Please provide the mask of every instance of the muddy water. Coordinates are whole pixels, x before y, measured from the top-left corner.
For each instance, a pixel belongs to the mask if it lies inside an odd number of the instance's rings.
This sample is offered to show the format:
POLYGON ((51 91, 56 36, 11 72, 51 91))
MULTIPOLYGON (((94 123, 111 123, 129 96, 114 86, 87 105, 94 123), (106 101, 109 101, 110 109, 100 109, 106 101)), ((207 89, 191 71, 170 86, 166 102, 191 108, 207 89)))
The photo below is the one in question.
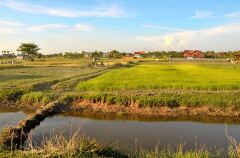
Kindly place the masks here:
MULTIPOLYGON (((225 131, 227 130, 228 134, 240 142, 240 125, 239 120, 216 118, 208 118, 204 117, 203 119, 191 118, 177 118, 173 119, 165 118, 146 118, 142 116, 116 115, 106 114, 104 115, 96 113, 70 113, 68 114, 62 114, 47 118, 36 128, 32 131, 33 145, 39 145, 43 138, 59 133, 64 133, 64 135, 68 137, 73 133, 79 130, 87 136, 96 139, 104 144, 108 144, 117 142, 119 147, 124 150, 133 150, 137 147, 141 147, 145 149, 154 149, 157 145, 161 147, 166 146, 170 144, 173 148, 180 143, 185 144, 185 150, 196 149, 196 147, 205 146, 211 151, 215 151, 215 148, 227 151, 228 146, 229 146, 225 131)), ((27 115, 22 112, 5 112, 0 114, 0 130, 6 125, 15 125, 18 121, 27 115)))

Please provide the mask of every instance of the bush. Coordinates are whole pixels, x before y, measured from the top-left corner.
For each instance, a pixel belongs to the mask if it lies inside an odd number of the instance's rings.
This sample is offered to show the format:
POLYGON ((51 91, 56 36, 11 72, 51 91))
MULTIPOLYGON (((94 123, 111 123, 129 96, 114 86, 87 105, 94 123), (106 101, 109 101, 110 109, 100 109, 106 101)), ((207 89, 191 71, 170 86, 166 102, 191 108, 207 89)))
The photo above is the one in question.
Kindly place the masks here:
POLYGON ((133 61, 128 61, 127 64, 135 64, 135 62, 133 61))
POLYGON ((119 62, 114 64, 113 63, 112 67, 117 68, 118 67, 122 67, 123 65, 123 64, 119 62))

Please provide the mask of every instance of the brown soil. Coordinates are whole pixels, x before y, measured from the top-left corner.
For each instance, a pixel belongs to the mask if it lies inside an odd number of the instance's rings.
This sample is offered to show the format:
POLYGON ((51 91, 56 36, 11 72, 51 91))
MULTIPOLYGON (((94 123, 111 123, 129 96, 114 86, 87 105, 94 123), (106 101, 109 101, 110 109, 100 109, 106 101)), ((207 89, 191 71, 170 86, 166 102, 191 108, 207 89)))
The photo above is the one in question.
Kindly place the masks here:
POLYGON ((207 116, 234 117, 240 117, 240 111, 232 108, 226 108, 206 107, 207 106, 192 108, 194 107, 184 107, 182 106, 177 108, 161 107, 140 107, 136 104, 128 105, 130 106, 113 105, 109 105, 105 103, 94 103, 90 101, 86 100, 77 100, 79 101, 75 101, 72 105, 72 110, 77 111, 88 111, 97 112, 116 113, 137 114, 139 114, 147 116, 158 116, 169 117, 190 116, 207 116))

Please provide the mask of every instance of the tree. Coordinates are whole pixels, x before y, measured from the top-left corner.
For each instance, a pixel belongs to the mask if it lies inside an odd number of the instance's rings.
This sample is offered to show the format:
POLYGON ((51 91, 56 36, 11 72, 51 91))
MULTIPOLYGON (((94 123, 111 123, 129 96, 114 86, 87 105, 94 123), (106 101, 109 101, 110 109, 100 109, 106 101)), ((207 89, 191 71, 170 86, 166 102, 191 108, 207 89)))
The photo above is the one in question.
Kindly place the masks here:
POLYGON ((38 51, 41 49, 38 47, 39 46, 33 43, 22 43, 17 50, 18 51, 19 51, 23 54, 25 55, 32 56, 38 55, 38 51))
POLYGON ((103 54, 103 52, 99 51, 101 52, 98 51, 94 51, 96 52, 93 52, 91 56, 93 56, 91 57, 96 59, 97 58, 101 58, 103 54))
POLYGON ((9 59, 14 58, 17 56, 11 51, 7 50, 8 51, 4 50, 2 52, 1 58, 9 59))
POLYGON ((116 59, 120 58, 121 57, 121 53, 119 51, 115 50, 114 50, 110 52, 109 53, 109 58, 116 59))

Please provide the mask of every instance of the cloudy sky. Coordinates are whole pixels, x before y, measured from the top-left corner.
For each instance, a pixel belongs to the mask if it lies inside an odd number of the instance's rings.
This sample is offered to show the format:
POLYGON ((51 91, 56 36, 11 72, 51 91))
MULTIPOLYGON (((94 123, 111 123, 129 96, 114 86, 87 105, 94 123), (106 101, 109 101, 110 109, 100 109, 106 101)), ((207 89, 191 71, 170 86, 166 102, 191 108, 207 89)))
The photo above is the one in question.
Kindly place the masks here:
POLYGON ((45 54, 62 52, 63 51, 92 51, 97 50, 108 51, 115 49, 128 52, 135 51, 174 50, 194 49, 223 51, 232 50, 240 50, 240 1, 238 0, 178 0, 36 0, 0 0, 0 50, 15 50, 20 43, 25 42, 34 42, 40 46, 45 54))

